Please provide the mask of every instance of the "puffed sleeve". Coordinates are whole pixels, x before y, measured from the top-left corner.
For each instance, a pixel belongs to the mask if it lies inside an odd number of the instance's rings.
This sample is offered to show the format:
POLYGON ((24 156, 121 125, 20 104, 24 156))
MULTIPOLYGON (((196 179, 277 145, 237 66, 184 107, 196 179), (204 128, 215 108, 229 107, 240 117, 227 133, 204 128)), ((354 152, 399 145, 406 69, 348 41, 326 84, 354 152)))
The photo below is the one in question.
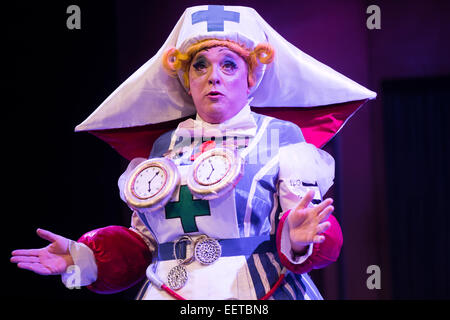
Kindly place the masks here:
POLYGON ((311 244, 306 253, 302 256, 296 256, 291 248, 289 234, 289 224, 285 223, 291 209, 295 207, 303 196, 311 189, 315 192, 311 205, 312 206, 318 205, 322 200, 322 196, 326 193, 333 183, 334 175, 334 159, 326 152, 312 145, 305 142, 295 143, 281 147, 279 154, 280 159, 279 186, 279 191, 280 204, 283 210, 278 227, 276 236, 277 247, 281 262, 290 270, 296 273, 303 273, 308 272, 313 269, 322 268, 337 260, 339 255, 343 240, 342 233, 339 224, 334 216, 330 215, 328 219, 331 225, 329 229, 324 232, 325 241, 319 244, 311 244))
MULTIPOLYGON (((110 226, 94 230, 85 234, 77 241, 71 241, 70 252, 75 264, 79 270, 78 285, 85 286, 94 292, 107 294, 114 293, 130 288, 143 279, 147 268, 156 249, 156 242, 152 234, 139 217, 137 213, 133 212, 130 228, 119 226, 110 226)), ((125 172, 119 177, 118 184, 120 198, 126 203, 124 192, 125 184, 129 175, 137 165, 146 160, 146 158, 136 158, 131 160, 125 172)), ((172 130, 159 137, 152 146, 151 157, 161 156, 167 149, 171 140, 172 130)), ((62 273, 62 281, 67 286, 71 286, 70 279, 74 278, 69 272, 62 273)))
POLYGON ((108 226, 108 227, 97 229, 84 234, 78 241, 86 246, 92 251, 97 267, 97 277, 95 281, 86 287, 92 291, 106 294, 115 293, 127 289, 133 286, 144 278, 146 270, 152 259, 152 254, 150 248, 138 232, 128 228, 120 226, 108 226))

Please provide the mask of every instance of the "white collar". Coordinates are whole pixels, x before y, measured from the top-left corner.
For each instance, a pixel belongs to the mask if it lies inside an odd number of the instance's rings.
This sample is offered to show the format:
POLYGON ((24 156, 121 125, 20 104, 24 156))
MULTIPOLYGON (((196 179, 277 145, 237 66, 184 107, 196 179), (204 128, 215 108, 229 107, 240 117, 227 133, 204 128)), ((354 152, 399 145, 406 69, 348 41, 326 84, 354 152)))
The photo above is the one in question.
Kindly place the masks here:
POLYGON ((175 136, 184 136, 189 135, 192 137, 230 136, 247 137, 254 137, 256 133, 257 127, 255 120, 251 113, 250 104, 251 100, 250 98, 246 105, 233 117, 219 124, 211 124, 202 119, 198 113, 197 113, 195 121, 194 119, 187 119, 179 124, 175 132, 175 136))

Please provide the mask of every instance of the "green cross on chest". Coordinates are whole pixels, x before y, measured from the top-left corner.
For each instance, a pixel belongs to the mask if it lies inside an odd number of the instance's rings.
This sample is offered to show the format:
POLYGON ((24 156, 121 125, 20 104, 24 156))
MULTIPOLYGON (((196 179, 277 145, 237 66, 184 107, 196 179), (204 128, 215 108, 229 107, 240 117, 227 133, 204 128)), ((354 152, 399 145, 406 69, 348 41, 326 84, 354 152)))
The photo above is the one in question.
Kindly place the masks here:
POLYGON ((205 200, 194 200, 189 188, 185 185, 180 186, 179 201, 175 202, 169 202, 165 207, 166 219, 180 218, 183 229, 185 233, 190 233, 198 231, 195 218, 197 216, 203 216, 210 215, 209 201, 205 200))

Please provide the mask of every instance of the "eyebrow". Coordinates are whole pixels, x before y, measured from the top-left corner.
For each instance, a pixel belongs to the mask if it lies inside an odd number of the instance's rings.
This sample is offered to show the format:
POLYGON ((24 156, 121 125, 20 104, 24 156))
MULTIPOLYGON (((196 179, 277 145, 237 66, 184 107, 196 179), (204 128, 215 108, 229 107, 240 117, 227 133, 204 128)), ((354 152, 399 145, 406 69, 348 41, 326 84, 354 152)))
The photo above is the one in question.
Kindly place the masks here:
MULTIPOLYGON (((227 48, 222 48, 218 51, 220 52, 225 51, 229 51, 227 52, 226 52, 224 56, 232 59, 236 59, 237 54, 227 48)), ((197 53, 195 60, 200 59, 198 58, 203 58, 207 59, 204 54, 204 51, 208 51, 209 47, 208 49, 205 49, 197 53)))
MULTIPOLYGON (((239 55, 233 51, 228 48, 224 47, 225 48, 220 48, 218 52, 220 53, 224 51, 228 51, 229 52, 225 52, 224 57, 221 59, 227 58, 233 60, 234 63, 237 63, 237 57, 239 57, 239 55)), ((192 65, 200 61, 204 60, 208 60, 209 59, 205 56, 205 52, 208 51, 209 47, 198 52, 195 56, 191 61, 190 64, 192 65)))
POLYGON ((201 59, 206 59, 206 57, 202 54, 200 53, 196 55, 195 58, 194 60, 193 58, 193 62, 195 59, 195 61, 201 59))
POLYGON ((224 57, 227 58, 234 60, 232 61, 236 60, 236 57, 230 54, 225 54, 224 57))
POLYGON ((234 58, 234 55, 238 55, 236 53, 231 50, 227 48, 223 48, 219 49, 219 52, 225 51, 229 51, 226 54, 226 56, 233 58, 234 58))

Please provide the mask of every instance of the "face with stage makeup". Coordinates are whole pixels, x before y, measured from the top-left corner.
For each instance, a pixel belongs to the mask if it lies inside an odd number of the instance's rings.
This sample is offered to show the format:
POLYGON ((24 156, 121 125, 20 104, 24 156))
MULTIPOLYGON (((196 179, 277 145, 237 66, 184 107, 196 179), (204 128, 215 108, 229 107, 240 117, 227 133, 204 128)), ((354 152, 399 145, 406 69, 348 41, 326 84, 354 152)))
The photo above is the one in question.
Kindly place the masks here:
POLYGON ((218 47, 207 48, 196 53, 191 62, 188 73, 189 81, 189 93, 192 97, 197 111, 201 118, 210 123, 221 123, 231 118, 235 115, 247 104, 249 91, 248 80, 248 69, 247 64, 243 58, 233 51, 226 47, 216 46, 218 47))

